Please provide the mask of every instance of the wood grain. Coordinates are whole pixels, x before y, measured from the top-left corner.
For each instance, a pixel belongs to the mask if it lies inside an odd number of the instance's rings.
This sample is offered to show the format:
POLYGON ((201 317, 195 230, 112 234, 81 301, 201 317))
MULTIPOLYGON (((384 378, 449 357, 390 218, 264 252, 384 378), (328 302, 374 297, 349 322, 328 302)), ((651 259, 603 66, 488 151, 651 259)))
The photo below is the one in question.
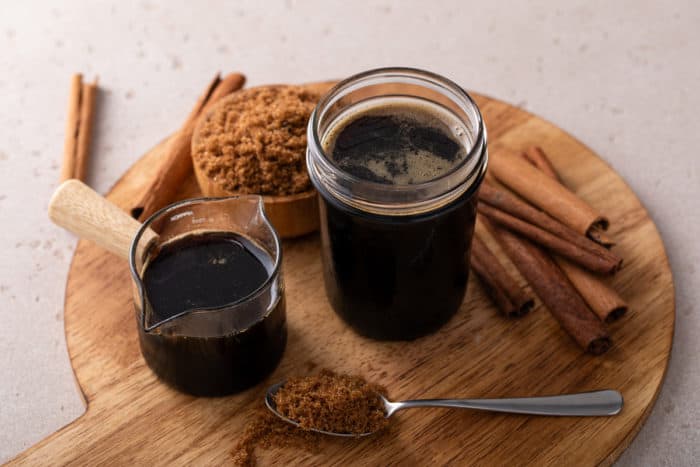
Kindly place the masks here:
MULTIPOLYGON (((610 232, 619 243, 615 248, 625 259, 625 266, 611 281, 631 306, 627 315, 609 326, 614 345, 607 354, 597 357, 584 354, 540 306, 519 321, 501 318, 485 296, 478 281, 471 280, 466 299, 459 313, 437 333, 409 343, 374 342, 357 336, 331 311, 323 289, 318 237, 314 235, 284 243, 284 273, 288 298, 289 344, 279 368, 262 384, 241 394, 219 399, 198 399, 175 392, 159 382, 146 366, 139 352, 127 263, 84 240, 77 247, 68 279, 65 309, 66 341, 77 378, 88 405, 85 415, 16 457, 11 465, 61 464, 84 465, 220 465, 229 462, 229 453, 252 408, 261 403, 264 387, 277 380, 323 367, 360 374, 389 388, 390 396, 396 399, 424 397, 486 397, 544 395, 607 388, 619 389, 626 399, 622 414, 611 418, 550 418, 436 409, 399 413, 394 429, 387 435, 361 440, 325 441, 316 455, 287 449, 260 453, 261 464, 286 465, 293 462, 309 464, 424 465, 592 465, 612 463, 638 432, 658 395, 668 363, 674 328, 674 287, 664 248, 655 226, 634 194, 616 173, 586 147, 551 124, 497 100, 476 96, 492 139, 518 150, 536 144, 543 147, 566 183, 612 221, 610 232)), ((137 163, 115 186, 108 198, 125 208, 142 190, 163 148, 162 143, 137 163)), ((182 195, 194 194, 195 183, 191 179, 182 195)))

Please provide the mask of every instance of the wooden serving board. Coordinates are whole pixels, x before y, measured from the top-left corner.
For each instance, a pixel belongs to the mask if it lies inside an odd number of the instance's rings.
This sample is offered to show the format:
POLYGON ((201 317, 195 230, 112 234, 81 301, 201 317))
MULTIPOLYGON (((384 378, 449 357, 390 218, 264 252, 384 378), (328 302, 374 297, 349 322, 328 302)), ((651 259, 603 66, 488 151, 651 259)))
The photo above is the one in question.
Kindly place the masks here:
MULTIPOLYGON (((665 376, 674 330, 674 287, 662 240, 643 206, 620 177, 584 145, 546 121, 498 100, 475 96, 486 120, 489 137, 518 149, 539 143, 550 155, 567 184, 612 220, 611 234, 619 243, 615 248, 625 259, 625 266, 612 282, 630 304, 629 314, 609 327, 615 345, 603 356, 584 355, 541 305, 523 319, 505 320, 488 301, 476 277, 471 279, 466 299, 458 314, 437 333, 413 342, 394 343, 376 342, 357 336, 332 312, 323 290, 318 235, 284 243, 284 275, 287 287, 289 340, 282 363, 265 382, 241 394, 218 399, 196 398, 176 392, 155 379, 139 353, 128 264, 84 240, 78 244, 68 278, 65 307, 66 339, 74 370, 88 407, 84 415, 15 458, 10 464, 143 465, 220 465, 230 462, 229 454, 253 407, 260 405, 266 386, 286 377, 324 367, 362 375, 387 387, 394 400, 411 398, 535 396, 611 388, 622 391, 626 405, 619 416, 608 418, 553 418, 495 414, 464 410, 426 409, 399 413, 391 433, 362 440, 326 440, 314 454, 292 449, 259 452, 259 462, 286 465, 296 461, 308 464, 424 465, 428 464, 481 465, 606 465, 612 463, 629 444, 649 414, 665 376)), ((123 207, 138 196, 160 156, 162 143, 137 162, 113 188, 108 198, 123 207)), ((192 180, 183 189, 183 197, 196 194, 197 186, 192 180)))

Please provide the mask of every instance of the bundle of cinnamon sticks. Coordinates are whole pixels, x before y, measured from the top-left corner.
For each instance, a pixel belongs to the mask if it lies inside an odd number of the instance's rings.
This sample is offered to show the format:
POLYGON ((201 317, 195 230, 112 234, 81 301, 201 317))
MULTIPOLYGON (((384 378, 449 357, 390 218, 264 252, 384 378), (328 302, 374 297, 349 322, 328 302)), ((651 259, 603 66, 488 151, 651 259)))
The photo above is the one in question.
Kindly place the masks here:
MULTIPOLYGON (((610 221, 564 186, 548 157, 540 147, 533 147, 521 153, 497 146, 491 151, 490 175, 481 187, 479 194, 478 219, 498 243, 507 256, 564 330, 585 350, 594 354, 600 354, 608 350, 612 343, 605 324, 621 317, 627 311, 627 305, 615 290, 607 284, 604 277, 614 274, 622 265, 622 258, 608 249, 614 244, 604 232, 610 221)), ((506 316, 520 316, 533 307, 532 296, 523 290, 481 238, 481 234, 477 234, 472 245, 471 269, 478 275, 495 304, 506 316)))
POLYGON ((91 139, 93 119, 97 89, 97 78, 91 83, 84 83, 82 74, 74 74, 71 80, 65 136, 63 160, 61 168, 60 181, 64 181, 73 178, 85 181, 87 173, 89 151, 91 139))

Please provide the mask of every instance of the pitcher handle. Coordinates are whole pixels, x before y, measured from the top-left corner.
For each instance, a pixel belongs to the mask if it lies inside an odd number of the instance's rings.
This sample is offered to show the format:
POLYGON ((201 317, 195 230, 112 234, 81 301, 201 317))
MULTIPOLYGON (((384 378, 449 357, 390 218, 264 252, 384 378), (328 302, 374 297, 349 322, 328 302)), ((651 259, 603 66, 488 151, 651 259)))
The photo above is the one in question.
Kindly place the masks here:
MULTIPOLYGON (((90 240, 102 247, 128 261, 130 246, 137 232, 141 228, 141 224, 108 200, 77 179, 71 179, 64 182, 56 189, 49 203, 48 212, 51 221, 84 239, 90 240)), ((149 229, 148 235, 156 238, 157 234, 149 229)), ((151 241, 141 243, 147 246, 151 241)))

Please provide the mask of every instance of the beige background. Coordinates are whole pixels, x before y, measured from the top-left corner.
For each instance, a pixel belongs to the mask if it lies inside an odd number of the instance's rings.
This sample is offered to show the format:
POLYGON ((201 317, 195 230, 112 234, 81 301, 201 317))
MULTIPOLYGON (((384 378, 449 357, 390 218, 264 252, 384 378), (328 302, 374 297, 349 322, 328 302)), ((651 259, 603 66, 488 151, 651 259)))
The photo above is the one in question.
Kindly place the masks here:
MULTIPOLYGON (((61 153, 69 76, 74 70, 99 76, 104 90, 99 99, 90 183, 104 193, 139 155, 177 126, 215 70, 244 70, 251 84, 285 81, 296 82, 343 77, 368 68, 391 65, 416 66, 441 73, 471 89, 509 101, 553 121, 590 146, 622 174, 648 208, 666 243, 677 287, 677 324, 673 355, 666 383, 648 423, 621 459, 619 465, 689 465, 700 459, 700 350, 699 283, 698 278, 700 209, 699 138, 697 110, 700 106, 700 2, 581 1, 481 2, 470 1, 352 2, 147 2, 66 1, 51 3, 25 1, 0 3, 0 215, 0 461, 5 460, 79 416, 84 411, 74 383, 64 343, 62 307, 65 278, 76 239, 48 223, 44 208, 56 184, 61 153)), ((96 296, 95 313, 101 312, 96 296)))

